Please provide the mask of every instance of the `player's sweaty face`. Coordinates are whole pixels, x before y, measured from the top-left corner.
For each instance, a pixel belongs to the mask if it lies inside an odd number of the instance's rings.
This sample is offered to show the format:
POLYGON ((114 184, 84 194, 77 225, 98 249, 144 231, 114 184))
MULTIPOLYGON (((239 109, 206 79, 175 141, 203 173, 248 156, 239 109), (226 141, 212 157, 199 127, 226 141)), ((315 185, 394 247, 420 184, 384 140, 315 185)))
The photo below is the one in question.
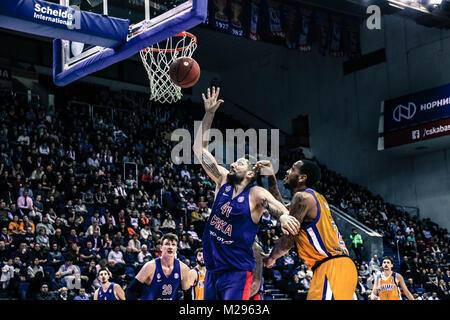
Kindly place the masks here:
POLYGON ((161 248, 162 252, 166 254, 173 255, 177 252, 177 243, 176 241, 164 240, 164 243, 163 243, 161 248))

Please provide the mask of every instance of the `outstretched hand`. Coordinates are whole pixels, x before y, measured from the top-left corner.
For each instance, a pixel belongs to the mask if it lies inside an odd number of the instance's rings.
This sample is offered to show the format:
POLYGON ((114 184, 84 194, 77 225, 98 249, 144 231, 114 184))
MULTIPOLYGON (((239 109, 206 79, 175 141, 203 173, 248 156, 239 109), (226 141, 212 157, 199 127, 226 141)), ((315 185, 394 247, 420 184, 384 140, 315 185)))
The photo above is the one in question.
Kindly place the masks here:
POLYGON ((202 97, 204 102, 205 112, 211 112, 213 113, 219 108, 220 104, 224 102, 224 100, 220 99, 221 100, 217 100, 220 92, 220 88, 218 86, 217 90, 214 86, 210 89, 209 87, 207 90, 207 94, 202 93, 202 97))

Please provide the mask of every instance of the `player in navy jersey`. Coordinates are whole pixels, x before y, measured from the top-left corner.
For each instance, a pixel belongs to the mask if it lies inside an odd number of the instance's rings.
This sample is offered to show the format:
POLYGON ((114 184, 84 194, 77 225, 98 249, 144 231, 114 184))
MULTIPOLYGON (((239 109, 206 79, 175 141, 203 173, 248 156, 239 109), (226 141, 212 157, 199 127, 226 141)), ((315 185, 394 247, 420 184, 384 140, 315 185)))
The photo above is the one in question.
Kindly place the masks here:
POLYGON ((110 277, 110 273, 108 269, 104 268, 101 268, 98 273, 98 279, 101 285, 94 293, 94 300, 126 300, 124 292, 120 285, 109 281, 110 277))
POLYGON ((205 282, 205 300, 249 300, 255 262, 252 246, 265 208, 276 218, 280 220, 283 233, 295 235, 299 232, 300 225, 297 220, 289 215, 289 211, 265 189, 253 184, 257 177, 257 172, 246 158, 239 159, 230 165, 230 171, 219 165, 212 155, 208 150, 209 132, 216 111, 223 101, 218 99, 220 88, 207 89, 207 95, 202 94, 205 108, 205 115, 193 146, 194 153, 199 158, 204 169, 211 179, 216 183, 215 198, 211 213, 205 226, 202 239, 204 259, 207 271, 205 282))
POLYGON ((191 288, 197 280, 198 274, 194 269, 190 270, 188 266, 179 260, 175 258, 178 246, 178 238, 175 234, 167 233, 162 237, 161 256, 145 264, 127 288, 127 296, 128 300, 133 300, 137 299, 144 300, 175 300, 179 286, 185 291, 191 288))

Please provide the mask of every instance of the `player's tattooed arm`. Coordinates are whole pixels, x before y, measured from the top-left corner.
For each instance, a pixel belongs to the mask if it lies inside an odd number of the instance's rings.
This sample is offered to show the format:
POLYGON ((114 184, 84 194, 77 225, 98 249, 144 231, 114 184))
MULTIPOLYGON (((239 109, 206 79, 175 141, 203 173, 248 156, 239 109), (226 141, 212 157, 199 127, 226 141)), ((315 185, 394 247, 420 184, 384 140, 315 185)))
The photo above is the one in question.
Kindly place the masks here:
POLYGON ((289 211, 285 208, 283 204, 276 200, 268 191, 263 188, 259 187, 253 187, 251 193, 252 199, 256 199, 256 205, 260 210, 253 210, 252 215, 253 221, 258 224, 265 209, 270 212, 273 217, 280 221, 282 230, 284 234, 289 234, 295 235, 299 232, 300 228, 300 224, 293 216, 289 215, 289 211))
POLYGON ((260 170, 261 175, 267 176, 268 182, 268 191, 274 196, 276 200, 283 204, 284 202, 281 194, 278 188, 278 186, 274 170, 272 164, 270 160, 261 160, 256 163, 255 168, 255 169, 260 170))
POLYGON ((203 151, 202 156, 202 165, 205 170, 214 181, 223 179, 222 178, 223 174, 220 169, 221 168, 216 161, 212 155, 208 152, 203 151))
POLYGON ((280 210, 282 209, 278 206, 270 203, 268 199, 266 197, 262 202, 262 207, 268 211, 271 215, 277 219, 278 219, 284 214, 288 212, 285 210, 280 210))
POLYGON ((277 180, 276 179, 275 175, 271 176, 268 176, 268 189, 269 191, 279 202, 284 203, 284 201, 278 188, 277 180))
POLYGON ((208 88, 207 95, 202 94, 205 108, 205 114, 200 127, 196 135, 193 147, 194 154, 201 160, 202 166, 211 179, 217 184, 221 183, 228 173, 228 171, 223 167, 218 165, 217 161, 209 151, 208 146, 210 138, 209 135, 210 130, 214 117, 216 111, 222 102, 224 100, 217 100, 220 90, 220 88, 211 87, 212 89, 208 88))
POLYGON ((314 199, 307 193, 301 192, 297 192, 293 197, 289 205, 289 210, 290 214, 296 218, 300 224, 304 222, 303 221, 308 211, 315 203, 314 204, 314 199))
MULTIPOLYGON (((306 193, 301 192, 297 192, 292 199, 290 206, 290 215, 296 219, 300 225, 303 221, 310 208, 314 205, 314 200, 306 193)), ((264 265, 267 267, 271 267, 275 262, 279 258, 283 256, 288 253, 290 249, 294 246, 295 242, 295 238, 290 234, 283 234, 281 238, 277 241, 269 257, 264 259, 264 265)))
POLYGON ((268 257, 264 258, 264 266, 270 268, 273 266, 277 259, 287 254, 290 250, 295 244, 295 240, 293 236, 289 234, 288 235, 284 234, 276 241, 276 242, 274 247, 268 257))

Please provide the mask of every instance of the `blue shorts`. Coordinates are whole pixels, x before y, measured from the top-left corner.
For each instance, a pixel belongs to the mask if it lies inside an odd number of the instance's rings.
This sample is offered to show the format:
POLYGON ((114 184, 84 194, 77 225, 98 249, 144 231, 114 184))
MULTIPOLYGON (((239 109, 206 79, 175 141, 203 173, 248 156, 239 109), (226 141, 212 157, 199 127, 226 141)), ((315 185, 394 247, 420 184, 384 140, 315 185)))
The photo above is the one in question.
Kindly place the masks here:
POLYGON ((253 278, 253 272, 247 271, 237 271, 213 272, 206 271, 204 290, 204 300, 249 300, 251 287, 253 278))

